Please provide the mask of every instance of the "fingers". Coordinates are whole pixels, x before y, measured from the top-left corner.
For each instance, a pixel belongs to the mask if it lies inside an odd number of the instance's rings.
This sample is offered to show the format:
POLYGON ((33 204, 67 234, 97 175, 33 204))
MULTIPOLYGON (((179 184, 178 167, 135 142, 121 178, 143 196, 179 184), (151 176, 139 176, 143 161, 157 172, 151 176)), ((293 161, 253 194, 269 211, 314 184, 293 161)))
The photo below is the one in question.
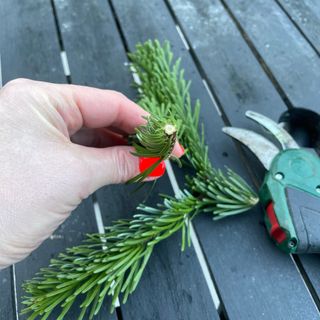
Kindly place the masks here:
MULTIPOLYGON (((105 185, 122 183, 126 182, 140 173, 146 170, 155 162, 154 158, 140 158, 132 154, 135 148, 127 146, 115 146, 107 148, 97 149, 99 148, 90 148, 83 146, 75 146, 82 159, 84 160, 89 171, 88 172, 87 195, 88 195, 105 185)), ((163 161, 157 166, 145 181, 148 181, 156 179, 162 176, 165 172, 165 165, 163 161)), ((177 153, 178 157, 181 153, 181 149, 177 153)))
POLYGON ((120 129, 127 133, 133 133, 135 128, 146 122, 142 117, 148 115, 148 113, 135 103, 120 93, 115 91, 98 89, 89 87, 72 85, 49 84, 58 87, 62 94, 66 95, 71 98, 80 112, 82 117, 83 125, 88 128, 99 128, 112 126, 120 129))
MULTIPOLYGON (((146 122, 144 118, 150 114, 135 103, 120 93, 115 91, 99 89, 81 86, 69 85, 54 85, 59 86, 64 90, 69 91, 68 95, 71 94, 76 105, 79 109, 81 113, 83 121, 83 125, 88 128, 97 128, 110 127, 114 129, 113 131, 121 133, 134 133, 136 128, 146 122)), ((179 158, 184 154, 184 148, 176 141, 172 154, 179 158)), ((101 139, 103 139, 102 134, 100 134, 101 139)), ((116 143, 110 144, 108 145, 115 145, 116 143)))
MULTIPOLYGON (((85 171, 87 173, 86 192, 84 192, 88 195, 105 185, 124 183, 146 170, 157 161, 153 158, 140 158, 132 154, 135 148, 127 146, 117 146, 99 149, 97 148, 90 148, 82 146, 74 146, 80 156, 84 161, 86 165, 84 166, 89 170, 82 170, 82 175, 85 171)), ((160 178, 165 172, 165 165, 163 160, 144 181, 154 180, 160 178)))
MULTIPOLYGON (((103 148, 120 145, 127 145, 127 140, 123 136, 105 128, 91 129, 83 128, 77 132, 71 137, 71 141, 77 144, 88 147, 103 148)), ((184 149, 180 143, 176 142, 172 152, 172 155, 178 158, 184 155, 184 149)))
POLYGON ((174 156, 178 158, 182 157, 183 156, 185 151, 182 145, 177 141, 176 142, 173 149, 172 154, 174 156))
POLYGON ((127 181, 140 173, 139 164, 139 158, 133 155, 132 154, 133 148, 128 146, 119 146, 100 149, 94 148, 89 148, 81 146, 76 146, 82 158, 85 162, 88 169, 88 181, 87 189, 88 195, 105 185, 123 183, 127 181))
POLYGON ((112 146, 121 145, 127 145, 127 140, 123 136, 105 128, 91 129, 83 128, 70 137, 72 142, 83 146, 99 148, 104 148, 112 146))
MULTIPOLYGON (((143 117, 148 116, 148 113, 135 103, 120 93, 115 91, 98 89, 89 87, 73 85, 60 84, 56 84, 25 79, 18 79, 11 82, 12 85, 21 86, 24 88, 29 87, 28 91, 32 91, 32 87, 42 88, 66 124, 69 134, 73 136, 72 140, 77 143, 88 146, 93 146, 97 147, 110 146, 118 144, 123 145, 123 140, 119 136, 106 134, 105 129, 89 131, 85 130, 76 135, 73 134, 83 127, 93 129, 106 128, 108 127, 115 133, 123 134, 134 133, 135 128, 147 122, 143 117)), ((172 154, 178 158, 182 156, 185 150, 176 142, 172 154)))
POLYGON ((142 118, 149 114, 135 103, 120 93, 112 90, 106 90, 83 86, 63 84, 56 84, 25 79, 17 79, 11 82, 5 87, 28 88, 28 92, 32 92, 32 88, 42 89, 43 96, 46 96, 55 107, 66 124, 70 135, 84 126, 90 128, 100 128, 113 126, 127 133, 134 133, 134 129, 146 121, 142 118))

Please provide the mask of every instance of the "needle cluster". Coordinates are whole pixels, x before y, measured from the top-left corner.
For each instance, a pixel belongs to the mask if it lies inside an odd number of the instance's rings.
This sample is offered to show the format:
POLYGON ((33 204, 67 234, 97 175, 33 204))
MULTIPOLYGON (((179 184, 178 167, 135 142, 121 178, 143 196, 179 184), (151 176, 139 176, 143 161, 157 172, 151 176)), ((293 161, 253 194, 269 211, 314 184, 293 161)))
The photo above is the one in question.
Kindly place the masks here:
POLYGON ((158 160, 151 166, 149 168, 127 182, 130 183, 142 182, 160 163, 170 157, 176 141, 177 132, 181 124, 172 117, 163 117, 152 115, 146 118, 147 124, 138 127, 134 136, 128 138, 135 149, 134 155, 141 157, 157 158, 158 160))
MULTIPOLYGON (((146 43, 137 45, 137 50, 129 55, 131 66, 139 80, 136 84, 139 94, 139 104, 152 115, 147 120, 147 124, 138 128, 132 140, 137 156, 159 157, 166 160, 170 155, 177 137, 186 149, 186 157, 195 172, 187 177, 186 190, 182 191, 175 197, 164 196, 163 203, 154 208, 141 205, 132 219, 116 221, 112 226, 106 227, 105 234, 92 234, 80 245, 69 249, 51 261, 49 267, 41 269, 35 277, 24 284, 26 295, 23 302, 26 307, 23 312, 30 314, 29 319, 41 318, 45 319, 58 307, 60 311, 59 320, 63 319, 76 300, 80 302, 79 319, 87 318, 92 319, 99 311, 107 296, 111 296, 111 311, 113 311, 117 299, 122 297, 123 304, 137 286, 155 245, 179 230, 182 230, 182 250, 190 244, 189 227, 193 217, 202 212, 209 212, 215 219, 245 212, 258 202, 258 198, 242 178, 230 170, 223 172, 214 168, 209 160, 203 132, 199 124, 200 102, 196 102, 192 105, 189 92, 190 82, 185 81, 183 71, 180 67, 180 59, 173 63, 173 56, 168 41, 162 45, 157 41, 147 41, 146 43)), ((137 176, 133 181, 142 181, 146 176, 137 176)))
POLYGON ((176 121, 180 121, 180 128, 178 134, 179 141, 187 147, 186 156, 194 171, 193 176, 187 176, 187 185, 191 192, 201 200, 202 211, 212 213, 215 219, 244 212, 248 210, 258 202, 258 198, 244 180, 229 168, 225 173, 213 167, 208 157, 208 147, 205 142, 203 124, 199 124, 200 104, 198 100, 192 105, 189 89, 192 82, 184 80, 184 70, 180 68, 181 60, 179 59, 173 63, 173 55, 168 41, 162 45, 157 40, 148 41, 143 44, 138 44, 134 53, 129 54, 132 64, 132 68, 140 81, 135 82, 140 95, 139 104, 152 114, 157 114, 161 117, 169 116, 176 121))

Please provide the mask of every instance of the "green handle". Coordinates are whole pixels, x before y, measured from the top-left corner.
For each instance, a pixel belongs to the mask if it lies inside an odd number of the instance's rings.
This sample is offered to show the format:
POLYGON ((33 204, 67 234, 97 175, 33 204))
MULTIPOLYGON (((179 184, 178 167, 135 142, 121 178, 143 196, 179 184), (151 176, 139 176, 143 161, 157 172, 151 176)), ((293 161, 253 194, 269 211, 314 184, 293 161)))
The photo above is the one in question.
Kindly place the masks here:
POLYGON ((271 237, 279 248, 288 253, 320 253, 320 161, 318 156, 312 149, 289 149, 281 152, 275 157, 260 189, 259 193, 261 202, 265 210, 265 221, 267 229, 271 237))

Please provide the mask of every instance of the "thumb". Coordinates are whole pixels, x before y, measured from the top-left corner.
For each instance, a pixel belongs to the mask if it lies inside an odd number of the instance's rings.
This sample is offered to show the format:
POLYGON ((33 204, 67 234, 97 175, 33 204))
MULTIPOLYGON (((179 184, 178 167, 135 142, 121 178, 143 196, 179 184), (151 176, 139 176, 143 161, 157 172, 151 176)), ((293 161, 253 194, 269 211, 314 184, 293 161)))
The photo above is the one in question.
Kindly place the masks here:
POLYGON ((134 148, 127 146, 117 146, 105 148, 93 148, 81 146, 77 146, 81 157, 85 164, 86 169, 85 171, 89 176, 89 182, 87 188, 89 195, 104 185, 123 183, 140 173, 139 168, 139 158, 131 154, 134 150, 134 148))

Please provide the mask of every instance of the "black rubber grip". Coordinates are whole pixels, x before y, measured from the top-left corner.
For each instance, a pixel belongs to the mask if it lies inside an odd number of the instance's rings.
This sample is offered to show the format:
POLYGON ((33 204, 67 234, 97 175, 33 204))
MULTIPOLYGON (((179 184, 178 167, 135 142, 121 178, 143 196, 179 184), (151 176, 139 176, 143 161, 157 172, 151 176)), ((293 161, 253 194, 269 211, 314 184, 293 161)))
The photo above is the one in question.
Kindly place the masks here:
POLYGON ((298 240, 298 244, 296 253, 320 253, 320 198, 307 193, 297 189, 291 188, 287 188, 286 193, 290 212, 297 235, 298 240))

